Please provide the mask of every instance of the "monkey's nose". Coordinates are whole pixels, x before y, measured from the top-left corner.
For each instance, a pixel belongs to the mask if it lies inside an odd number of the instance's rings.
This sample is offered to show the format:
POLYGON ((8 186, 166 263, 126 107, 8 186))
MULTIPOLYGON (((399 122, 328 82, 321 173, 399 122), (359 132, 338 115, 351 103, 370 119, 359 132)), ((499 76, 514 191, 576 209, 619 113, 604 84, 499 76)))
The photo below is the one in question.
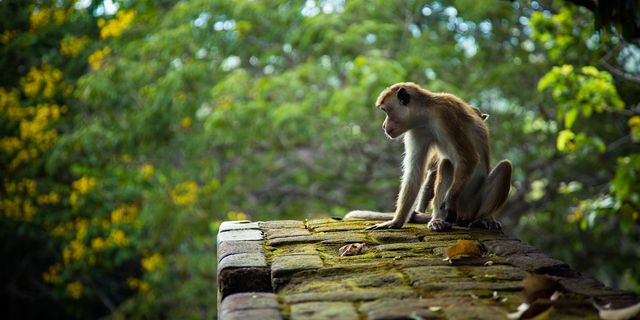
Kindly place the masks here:
POLYGON ((384 112, 386 113, 387 111, 387 107, 385 105, 381 105, 383 106, 380 106, 380 109, 384 112))

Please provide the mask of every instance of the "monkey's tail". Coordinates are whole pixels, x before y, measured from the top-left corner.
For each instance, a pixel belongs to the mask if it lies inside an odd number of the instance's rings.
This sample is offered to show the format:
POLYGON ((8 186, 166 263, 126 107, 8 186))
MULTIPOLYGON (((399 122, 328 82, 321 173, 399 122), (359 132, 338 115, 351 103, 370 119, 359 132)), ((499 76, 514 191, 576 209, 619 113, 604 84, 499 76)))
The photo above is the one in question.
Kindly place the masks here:
MULTIPOLYGON (((345 215, 344 219, 348 219, 352 218, 355 219, 378 220, 385 221, 392 220, 395 214, 396 213, 390 212, 380 212, 364 210, 357 210, 349 212, 345 215)), ((416 223, 422 223, 427 224, 431 219, 431 215, 426 213, 422 213, 414 211, 411 215, 409 222, 416 223)))

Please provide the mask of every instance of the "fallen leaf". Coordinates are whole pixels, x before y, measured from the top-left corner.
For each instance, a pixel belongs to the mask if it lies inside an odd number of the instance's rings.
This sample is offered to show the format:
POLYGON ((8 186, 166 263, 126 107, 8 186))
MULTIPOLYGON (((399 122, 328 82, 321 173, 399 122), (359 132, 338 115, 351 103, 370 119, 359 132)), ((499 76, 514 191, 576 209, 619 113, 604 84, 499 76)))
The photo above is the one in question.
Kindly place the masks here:
POLYGON ((467 240, 457 240, 457 243, 447 249, 447 260, 453 260, 460 259, 468 257, 478 257, 482 256, 482 251, 479 245, 475 241, 467 240))
POLYGON ((442 310, 442 307, 438 306, 433 306, 429 307, 429 310, 433 312, 436 312, 442 310))
POLYGON ((483 264, 486 266, 491 266, 493 265, 493 261, 489 260, 490 261, 487 261, 483 264))
POLYGON ((360 255, 364 253, 366 249, 367 248, 365 243, 351 243, 353 244, 348 244, 339 248, 338 252, 340 257, 347 256, 360 255))
POLYGON ((640 302, 636 304, 624 308, 618 309, 609 309, 604 306, 600 306, 593 302, 593 305, 598 309, 600 318, 606 320, 622 320, 631 319, 639 315, 640 315, 640 302))
POLYGON ((523 281, 523 295, 526 302, 531 304, 532 303, 539 299, 550 299, 554 294, 560 287, 558 281, 550 277, 542 275, 528 275, 523 281))

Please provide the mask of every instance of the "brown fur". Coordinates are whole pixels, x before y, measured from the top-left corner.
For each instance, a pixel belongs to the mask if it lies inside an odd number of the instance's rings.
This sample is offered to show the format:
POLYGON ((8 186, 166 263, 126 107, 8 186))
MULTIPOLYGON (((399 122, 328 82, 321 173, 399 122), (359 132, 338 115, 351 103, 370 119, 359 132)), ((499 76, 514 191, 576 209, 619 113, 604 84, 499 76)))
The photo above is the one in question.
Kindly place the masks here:
MULTIPOLYGON (((396 84, 382 91, 376 101, 376 106, 388 114, 382 126, 389 137, 395 139, 404 134, 405 151, 404 172, 395 213, 391 221, 373 226, 374 229, 402 227, 414 215, 413 206, 419 193, 421 194, 417 203, 417 209, 422 212, 431 203, 434 213, 429 224, 430 229, 439 231, 450 228, 452 223, 466 226, 476 224, 489 229, 500 225, 491 218, 491 214, 499 209, 506 199, 509 190, 511 175, 511 164, 507 161, 502 162, 491 172, 490 160, 489 133, 483 120, 489 117, 456 96, 446 93, 434 93, 424 89, 414 83, 405 82, 396 84)), ((380 218, 382 213, 373 214, 369 211, 355 211, 348 214, 347 218, 364 218, 371 217, 380 218)))

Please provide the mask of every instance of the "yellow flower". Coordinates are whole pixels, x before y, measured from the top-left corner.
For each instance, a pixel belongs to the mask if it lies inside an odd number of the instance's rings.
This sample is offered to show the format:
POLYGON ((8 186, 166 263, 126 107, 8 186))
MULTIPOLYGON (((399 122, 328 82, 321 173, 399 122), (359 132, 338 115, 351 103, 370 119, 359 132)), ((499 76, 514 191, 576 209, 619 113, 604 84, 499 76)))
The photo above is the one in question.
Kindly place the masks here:
POLYGON ((36 202, 40 205, 54 205, 60 202, 60 195, 55 192, 51 192, 47 194, 38 195, 36 199, 36 202))
POLYGON ((30 26, 30 31, 35 31, 46 25, 50 21, 51 17, 51 10, 47 8, 41 8, 39 7, 34 9, 31 13, 29 18, 30 26))
POLYGON ((73 229, 73 225, 72 222, 68 222, 61 224, 57 225, 53 228, 51 232, 53 236, 58 237, 63 237, 67 234, 73 229))
POLYGON ((57 24, 62 24, 66 19, 67 13, 62 9, 55 9, 43 7, 35 7, 31 13, 29 18, 30 26, 30 31, 36 31, 50 23, 52 21, 57 24))
POLYGON ((119 206, 119 207, 112 211, 111 214, 111 222, 115 224, 121 223, 124 219, 125 215, 125 207, 121 206, 119 206))
POLYGON ((23 218, 27 221, 31 221, 37 212, 37 208, 32 205, 30 200, 26 200, 23 204, 23 218))
POLYGON ((189 128, 192 124, 192 118, 190 117, 185 117, 181 119, 181 124, 183 128, 189 128))
POLYGON ((142 174, 143 179, 145 180, 149 180, 153 174, 154 174, 155 170, 154 166, 150 164, 142 164, 144 165, 140 166, 139 170, 142 174))
POLYGON ((76 233, 76 238, 77 240, 82 241, 85 237, 88 231, 88 229, 89 223, 87 219, 79 219, 75 221, 76 233))
POLYGON ((37 188, 37 184, 36 180, 30 179, 22 179, 20 183, 22 192, 27 193, 33 197, 36 193, 37 188))
POLYGON ((109 47, 104 47, 106 48, 96 50, 88 57, 88 61, 93 70, 98 70, 102 67, 104 59, 105 58, 110 54, 111 50, 109 47))
POLYGON ((141 280, 136 278, 128 278, 127 281, 128 286, 132 289, 134 289, 138 287, 141 280))
POLYGON ((10 42, 18 33, 17 31, 13 30, 6 30, 1 34, 0 35, 0 44, 4 45, 10 42))
POLYGON ((77 191, 81 194, 85 194, 95 187, 96 183, 96 178, 87 176, 82 176, 81 178, 77 180, 72 183, 72 188, 77 191))
POLYGON ((49 267, 48 271, 47 271, 43 273, 43 280, 48 283, 50 284, 54 284, 58 282, 59 282, 60 272, 61 274, 62 269, 62 265, 59 263, 55 263, 49 267))
POLYGON ((107 240, 107 243, 112 246, 116 246, 123 247, 127 245, 128 243, 128 239, 126 233, 122 230, 117 229, 111 231, 107 240))
POLYGON ((89 42, 90 38, 86 36, 79 37, 71 36, 69 37, 65 37, 61 42, 60 47, 60 51, 63 56, 70 57, 76 57, 85 47, 89 42))
POLYGON ((143 281, 140 282, 139 287, 139 291, 144 293, 149 291, 150 290, 150 286, 148 282, 143 280, 143 281))
POLYGON ((112 224, 127 223, 133 223, 138 210, 137 206, 133 205, 122 204, 111 212, 110 219, 112 224))
POLYGON ((249 218, 249 217, 246 213, 235 211, 231 211, 227 213, 227 216, 229 220, 248 220, 249 218))
POLYGON ((13 154, 18 150, 20 150, 23 146, 23 141, 21 140, 17 137, 4 137, 0 139, 0 151, 8 155, 13 154))
POLYGON ((157 253, 152 254, 154 255, 148 256, 146 257, 141 260, 141 264, 144 270, 148 272, 154 272, 162 261, 162 257, 157 253))
POLYGON ((20 105, 20 100, 19 91, 15 89, 6 89, 0 86, 0 113, 6 116, 10 120, 20 120, 26 115, 26 111, 20 105))
POLYGON ((584 212, 581 207, 578 207, 573 213, 569 214, 566 218, 567 222, 571 224, 582 221, 584 217, 584 212))
POLYGON ((16 193, 18 190, 18 184, 13 182, 7 181, 4 184, 5 191, 10 194, 12 193, 16 193))
POLYGON ((28 73, 19 80, 23 91, 28 97, 35 97, 39 94, 41 94, 46 98, 52 98, 54 95, 57 87, 63 87, 67 85, 63 83, 63 73, 58 69, 53 67, 49 64, 43 64, 40 68, 32 67, 28 73))
POLYGON ((101 29, 100 34, 101 39, 113 38, 117 37, 130 25, 133 20, 135 16, 135 10, 120 10, 114 18, 105 23, 103 19, 98 20, 98 24, 101 29))
POLYGON ((132 289, 137 289, 142 292, 148 292, 150 288, 150 287, 149 283, 143 280, 135 278, 128 278, 127 281, 128 286, 132 289))
POLYGON ((83 291, 83 287, 82 283, 78 281, 73 281, 75 282, 68 283, 66 287, 66 289, 68 293, 73 299, 77 300, 81 298, 83 291))
POLYGON ((71 206, 71 207, 75 209, 77 207, 79 200, 79 194, 77 193, 78 192, 72 191, 69 198, 69 202, 71 206))
POLYGON ((91 240, 91 247, 94 251, 99 252, 104 251, 107 247, 107 245, 105 241, 102 237, 98 237, 91 240))
POLYGON ((72 240, 63 250, 63 260, 67 265, 75 261, 81 261, 85 254, 86 248, 83 243, 78 240, 72 240))
POLYGON ((20 198, 9 199, 7 198, 0 198, 0 210, 3 214, 5 216, 10 218, 14 218, 16 219, 20 217, 21 213, 21 204, 22 202, 20 198))
POLYGON ((197 196, 198 186, 196 182, 192 181, 188 181, 186 182, 180 183, 175 186, 171 192, 171 196, 173 201, 176 205, 188 205, 193 203, 197 200, 197 196))

